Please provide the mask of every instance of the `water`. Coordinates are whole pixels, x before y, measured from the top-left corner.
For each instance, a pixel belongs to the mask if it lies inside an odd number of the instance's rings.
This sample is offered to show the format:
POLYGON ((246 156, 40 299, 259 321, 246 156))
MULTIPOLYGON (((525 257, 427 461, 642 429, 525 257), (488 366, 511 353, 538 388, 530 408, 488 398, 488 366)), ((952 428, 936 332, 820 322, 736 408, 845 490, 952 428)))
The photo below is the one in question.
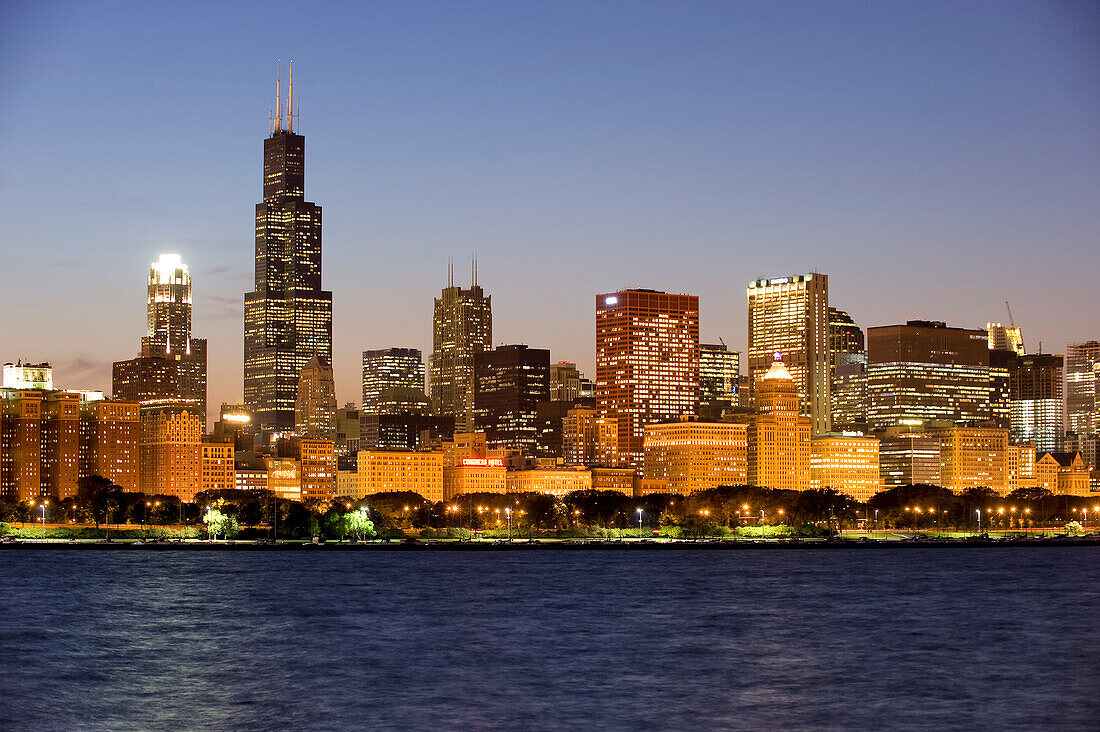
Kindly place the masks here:
POLYGON ((473 729, 1080 728, 1100 728, 1099 550, 1089 546, 1024 548, 753 551, 277 552, 5 551, 0 554, 0 729, 473 729))

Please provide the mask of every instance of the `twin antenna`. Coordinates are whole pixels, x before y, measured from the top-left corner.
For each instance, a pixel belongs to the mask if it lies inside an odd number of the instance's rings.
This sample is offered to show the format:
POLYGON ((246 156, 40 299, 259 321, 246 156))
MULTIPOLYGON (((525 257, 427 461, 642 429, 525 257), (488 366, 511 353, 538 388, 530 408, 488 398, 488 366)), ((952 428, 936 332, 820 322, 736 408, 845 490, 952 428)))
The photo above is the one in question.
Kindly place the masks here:
POLYGON ((294 132, 294 120, 300 115, 294 105, 293 84, 293 62, 290 61, 289 88, 285 117, 284 119, 283 102, 281 91, 281 64, 277 61, 277 73, 276 96, 274 114, 269 111, 269 123, 272 133, 280 131, 294 132))
MULTIPOLYGON (((452 259, 448 259, 448 287, 454 287, 454 264, 452 259)), ((476 255, 473 256, 471 267, 472 287, 477 285, 477 260, 476 255)))

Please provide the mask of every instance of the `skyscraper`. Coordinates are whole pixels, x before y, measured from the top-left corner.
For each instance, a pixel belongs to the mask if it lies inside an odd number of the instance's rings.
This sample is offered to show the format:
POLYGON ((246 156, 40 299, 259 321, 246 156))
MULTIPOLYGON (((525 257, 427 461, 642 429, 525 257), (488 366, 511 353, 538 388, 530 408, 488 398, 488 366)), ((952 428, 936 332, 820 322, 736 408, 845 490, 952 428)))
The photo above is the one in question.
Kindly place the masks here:
POLYGON ((147 335, 142 337, 140 356, 113 364, 112 389, 116 398, 147 404, 169 401, 188 403, 192 413, 206 423, 207 340, 191 338, 192 312, 192 283, 188 267, 177 254, 163 254, 150 267, 147 289, 147 335))
POLYGON ((1068 344, 1065 356, 1066 404, 1067 431, 1079 435, 1087 435, 1100 430, 1100 416, 1096 413, 1097 395, 1100 390, 1096 381, 1097 367, 1100 363, 1100 342, 1092 340, 1068 344))
POLYGON ((699 305, 697 296, 669 294, 653 290, 634 289, 598 295, 596 301, 596 401, 600 416, 617 419, 619 458, 624 465, 641 468, 644 454, 644 425, 655 422, 673 420, 697 413, 699 389, 699 305))
POLYGON ((321 290, 321 207, 304 200, 304 137, 294 132, 293 70, 285 113, 282 106, 281 82, 277 82, 276 109, 271 135, 264 141, 264 172, 263 201, 256 205, 255 268, 255 289, 244 297, 244 400, 256 418, 259 427, 264 433, 292 431, 295 424, 295 405, 300 371, 314 355, 331 364, 331 292, 321 290))
POLYGON ((810 487, 810 460, 811 420, 800 413, 801 398, 797 382, 781 360, 775 359, 765 374, 757 379, 754 385, 757 413, 753 418, 747 433, 748 482, 755 486, 789 490, 804 490, 810 487))
POLYGON ((830 358, 830 380, 831 420, 833 429, 857 430, 866 428, 866 366, 867 360, 864 333, 846 311, 828 307, 828 331, 830 358))
POLYGON ((521 450, 530 455, 534 455, 539 434, 538 403, 548 401, 550 386, 550 351, 546 349, 532 349, 524 345, 509 345, 475 354, 474 418, 476 430, 486 432, 486 442, 489 447, 521 450))
POLYGON ((332 367, 315 354, 300 372, 295 405, 295 432, 301 437, 335 441, 337 405, 332 367))
POLYGON ((452 273, 447 288, 443 289, 440 298, 435 299, 433 323, 433 352, 430 363, 430 400, 434 414, 454 417, 456 431, 470 431, 473 427, 474 355, 492 348, 492 323, 491 300, 478 285, 475 262, 472 269, 472 283, 469 290, 454 286, 452 273))
POLYGON ((362 404, 364 413, 383 414, 409 413, 414 414, 426 414, 428 410, 428 401, 424 388, 425 371, 420 350, 411 348, 391 348, 362 351, 362 404))
POLYGON ((960 423, 983 423, 991 420, 988 338, 985 331, 948 327, 941 321, 908 320, 906 324, 875 327, 867 329, 867 373, 868 419, 870 428, 876 430, 920 420, 944 420, 960 423))
POLYGON ((1064 435, 1063 418, 1063 356, 1047 354, 1030 354, 1019 357, 1016 365, 1010 372, 1010 414, 1011 434, 1018 442, 1033 442, 1039 451, 1055 452, 1061 449, 1064 435))
POLYGON ((748 368, 750 378, 755 381, 769 370, 776 354, 780 354, 798 388, 802 413, 810 417, 814 435, 830 432, 830 363, 828 333, 828 276, 817 273, 801 275, 757 280, 749 283, 747 288, 748 310, 748 368))

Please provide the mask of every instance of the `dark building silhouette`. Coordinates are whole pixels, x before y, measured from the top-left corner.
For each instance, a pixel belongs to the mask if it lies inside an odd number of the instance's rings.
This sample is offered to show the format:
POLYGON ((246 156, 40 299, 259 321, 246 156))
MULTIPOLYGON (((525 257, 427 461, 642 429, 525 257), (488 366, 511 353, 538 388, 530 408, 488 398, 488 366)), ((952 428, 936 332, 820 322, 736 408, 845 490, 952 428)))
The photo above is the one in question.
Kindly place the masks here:
POLYGON ((532 349, 524 345, 509 345, 476 354, 474 358, 474 416, 475 430, 486 432, 486 441, 489 447, 523 450, 526 454, 535 454, 540 431, 538 404, 549 400, 550 384, 550 352, 546 349, 532 349))

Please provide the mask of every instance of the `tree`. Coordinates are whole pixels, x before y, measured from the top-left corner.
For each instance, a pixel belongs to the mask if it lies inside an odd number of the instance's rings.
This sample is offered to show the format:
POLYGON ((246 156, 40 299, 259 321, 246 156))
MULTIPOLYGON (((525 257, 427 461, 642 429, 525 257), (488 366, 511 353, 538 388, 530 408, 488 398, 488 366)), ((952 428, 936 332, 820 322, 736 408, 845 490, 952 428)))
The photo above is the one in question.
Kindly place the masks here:
POLYGON ((237 535, 239 527, 236 517, 229 514, 221 510, 221 508, 212 506, 208 508, 204 518, 204 522, 212 535, 216 539, 219 534, 226 538, 237 535))
POLYGON ((352 534, 358 540, 372 539, 375 535, 374 523, 370 520, 367 508, 360 508, 346 513, 343 517, 345 524, 346 530, 352 534))

